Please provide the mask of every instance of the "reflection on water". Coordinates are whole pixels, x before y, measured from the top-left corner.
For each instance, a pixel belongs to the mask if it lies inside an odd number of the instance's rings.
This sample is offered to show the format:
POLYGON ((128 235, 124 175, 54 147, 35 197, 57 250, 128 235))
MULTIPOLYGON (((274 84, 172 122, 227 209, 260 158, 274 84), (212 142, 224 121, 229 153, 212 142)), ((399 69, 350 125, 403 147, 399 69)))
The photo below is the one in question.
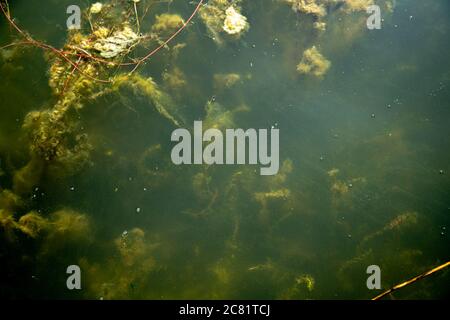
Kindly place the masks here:
MULTIPOLYGON (((129 76, 130 66, 109 66, 78 55, 77 69, 59 56, 32 46, 19 45, 0 49, 0 114, 0 261, 2 268, 0 295, 10 298, 54 298, 129 299, 210 298, 315 299, 370 298, 380 292, 366 289, 367 266, 379 264, 385 289, 449 259, 450 169, 450 117, 449 2, 444 0, 311 1, 308 7, 301 1, 210 0, 182 33, 129 76), (259 176, 259 166, 174 166, 170 160, 171 132, 178 126, 191 128, 194 120, 203 120, 204 127, 229 128, 280 128, 280 172, 274 176, 259 176), (382 9, 382 30, 367 31, 365 6, 375 1, 382 9), (75 264, 81 266, 83 291, 71 291, 66 288, 66 267, 75 264), (113 84, 95 80, 112 78, 113 84)), ((139 1, 139 36, 133 6, 121 0, 104 1, 103 11, 113 1, 117 6, 97 19, 92 11, 82 33, 71 32, 68 37, 65 25, 67 1, 9 1, 14 21, 37 40, 78 53, 84 51, 122 63, 142 56, 159 45, 185 22, 197 5, 186 1, 139 1)), ((447 270, 393 294, 395 298, 442 298, 449 295, 447 270)), ((22 40, 2 15, 0 22, 0 45, 22 40)))

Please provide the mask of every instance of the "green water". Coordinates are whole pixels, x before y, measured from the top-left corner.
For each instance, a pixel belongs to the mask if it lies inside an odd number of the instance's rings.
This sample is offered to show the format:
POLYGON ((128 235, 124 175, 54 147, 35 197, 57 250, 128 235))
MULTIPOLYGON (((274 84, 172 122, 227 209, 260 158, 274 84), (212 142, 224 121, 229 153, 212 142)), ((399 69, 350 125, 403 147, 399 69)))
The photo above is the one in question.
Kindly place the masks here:
MULTIPOLYGON (((92 145, 88 163, 71 175, 44 171, 31 190, 17 195, 19 206, 0 199, 0 210, 10 211, 15 222, 31 210, 52 221, 54 212, 75 212, 84 217, 61 226, 54 222, 34 238, 9 227, 4 214, 0 229, 0 296, 5 298, 136 299, 368 299, 382 292, 366 288, 367 266, 380 265, 382 288, 386 289, 449 260, 450 196, 450 3, 446 0, 398 0, 392 13, 383 12, 382 30, 367 31, 364 12, 348 23, 337 12, 328 12, 326 32, 320 33, 312 28, 313 18, 293 11, 286 3, 266 0, 243 0, 242 11, 251 27, 240 39, 215 44, 199 16, 170 44, 187 43, 175 59, 167 49, 161 50, 136 71, 145 78, 151 77, 172 99, 184 126, 191 129, 194 120, 205 120, 205 105, 209 100, 221 104, 224 113, 245 105, 249 111, 233 113, 234 128, 278 128, 280 132, 280 173, 273 177, 259 176, 259 165, 222 166, 190 165, 175 166, 170 160, 172 123, 157 112, 152 102, 137 90, 121 90, 86 104, 75 117, 92 145), (315 45, 332 66, 323 77, 299 74, 296 69, 304 51, 315 45), (76 264, 82 268, 82 291, 66 289, 67 266, 76 264), (213 80, 215 74, 239 73, 240 81, 229 89, 218 89, 213 80), (177 68, 185 75, 185 85, 175 88, 165 87, 163 74, 177 68), (288 192, 288 196, 276 197, 277 192, 288 192)), ((23 46, 0 50, 0 192, 14 190, 14 175, 30 161, 29 138, 21 127, 28 112, 50 108, 56 102, 48 83, 50 63, 41 49, 23 46)), ((66 8, 75 1, 16 1, 10 1, 10 8, 17 24, 36 38, 61 48, 67 40, 66 8)), ((448 269, 392 294, 395 299, 438 299, 450 296, 448 269)), ((197 3, 175 0, 170 3, 153 2, 141 29, 150 28, 154 15, 166 12, 188 17, 197 3)), ((18 37, 2 15, 0 22, 0 46, 10 43, 18 37)), ((89 1, 79 1, 81 9, 89 8, 89 1)), ((137 57, 148 51, 151 47, 138 49, 137 57)))

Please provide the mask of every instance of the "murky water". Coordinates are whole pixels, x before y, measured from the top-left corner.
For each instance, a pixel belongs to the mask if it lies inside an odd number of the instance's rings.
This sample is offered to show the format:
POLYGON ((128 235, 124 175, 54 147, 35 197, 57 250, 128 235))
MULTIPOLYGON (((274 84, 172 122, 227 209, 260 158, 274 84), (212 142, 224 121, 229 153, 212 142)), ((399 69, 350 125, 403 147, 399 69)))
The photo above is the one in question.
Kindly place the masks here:
MULTIPOLYGON (((63 142, 74 147, 66 165, 57 165, 50 159, 38 159, 30 148, 37 135, 23 128, 30 111, 51 109, 72 87, 58 97, 49 85, 51 53, 25 44, 0 50, 0 266, 0 295, 7 298, 172 299, 369 299, 382 291, 366 288, 367 266, 378 265, 381 269, 381 285, 386 289, 449 260, 450 196, 450 42, 450 3, 446 0, 421 1, 417 0, 375 1, 382 6, 382 30, 367 30, 367 13, 331 6, 325 18, 294 11, 288 1, 230 1, 247 19, 250 27, 237 39, 222 34, 222 44, 208 29, 199 12, 188 27, 166 48, 158 52, 135 72, 143 79, 151 78, 164 95, 161 103, 177 116, 183 127, 192 128, 194 119, 219 128, 278 128, 280 132, 280 172, 274 176, 259 176, 259 165, 174 165, 171 160, 171 133, 176 127, 136 83, 87 100, 60 123, 71 128, 72 138, 63 142), (304 52, 315 47, 330 65, 323 75, 297 72, 304 52), (82 274, 82 291, 66 289, 66 267, 79 264, 82 274), (327 22, 325 32, 313 28, 316 21, 327 22), (86 136, 90 148, 75 147, 86 136), (222 81, 230 73, 238 81, 222 81), (215 109, 208 115, 204 107, 208 105, 215 109), (386 2, 395 4, 389 12, 386 2)), ((75 1, 16 1, 8 1, 13 20, 36 39, 60 48, 67 42, 66 8, 75 1)), ((449 297, 449 271, 443 271, 393 294, 394 299, 449 297)), ((143 33, 153 26, 156 13, 180 14, 185 20, 195 8, 196 2, 175 0, 168 3, 148 0, 139 3, 138 14, 145 15, 140 27, 143 33)), ((0 46, 22 40, 2 15, 0 22, 0 46)), ((138 58, 158 44, 148 43, 131 55, 138 58)), ((127 74, 130 68, 118 68, 112 75, 127 74)), ((95 1, 77 4, 85 11, 95 1)), ((83 78, 75 69, 72 79, 83 78)), ((91 86, 108 87, 92 81, 91 86)))

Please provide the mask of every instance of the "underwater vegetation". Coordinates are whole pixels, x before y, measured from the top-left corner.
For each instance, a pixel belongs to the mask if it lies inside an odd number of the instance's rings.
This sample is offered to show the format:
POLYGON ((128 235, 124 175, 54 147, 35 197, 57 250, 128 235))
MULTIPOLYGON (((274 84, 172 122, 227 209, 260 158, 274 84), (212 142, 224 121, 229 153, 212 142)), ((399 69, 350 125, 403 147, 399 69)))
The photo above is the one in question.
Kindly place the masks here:
POLYGON ((301 74, 311 74, 317 77, 321 77, 327 72, 331 65, 329 61, 325 59, 315 46, 305 51, 300 62, 297 66, 297 71, 301 74))
POLYGON ((200 9, 199 14, 201 19, 205 25, 210 36, 218 45, 222 45, 224 41, 236 41, 248 30, 250 26, 245 16, 240 13, 242 9, 241 4, 242 0, 233 1, 225 0, 210 0, 208 4, 200 9))
MULTIPOLYGON (((56 5, 49 9, 48 17, 31 18, 19 2, 0 0, 0 72, 3 82, 0 93, 0 262, 4 271, 0 283, 0 298, 138 299, 368 299, 381 292, 366 289, 367 266, 380 265, 383 290, 448 260, 449 145, 441 138, 448 135, 449 60, 439 52, 447 52, 448 18, 440 5, 433 6, 420 1, 368 0, 220 0, 198 1, 113 0, 93 1, 83 7, 81 29, 51 29, 60 16, 56 5), (280 170, 275 176, 260 176, 257 167, 249 165, 223 166, 206 165, 176 166, 170 160, 170 132, 179 127, 188 127, 197 119, 207 128, 280 128, 280 170), (379 4, 383 13, 383 29, 372 34, 366 29, 367 6, 379 4), (83 275, 83 291, 69 291, 65 286, 67 265, 79 265, 83 275), (414 27, 416 19, 423 26, 431 20, 439 22, 434 37, 414 27), (415 37, 428 37, 429 46, 413 44, 415 37), (34 24, 40 19, 52 21, 39 27, 34 24), (440 62, 439 71, 429 65, 435 60, 440 62), (426 9, 434 9, 432 18, 425 15, 426 9)), ((394 294, 392 298, 448 298, 448 269, 394 294)), ((29 1, 32 10, 40 1, 29 1)))

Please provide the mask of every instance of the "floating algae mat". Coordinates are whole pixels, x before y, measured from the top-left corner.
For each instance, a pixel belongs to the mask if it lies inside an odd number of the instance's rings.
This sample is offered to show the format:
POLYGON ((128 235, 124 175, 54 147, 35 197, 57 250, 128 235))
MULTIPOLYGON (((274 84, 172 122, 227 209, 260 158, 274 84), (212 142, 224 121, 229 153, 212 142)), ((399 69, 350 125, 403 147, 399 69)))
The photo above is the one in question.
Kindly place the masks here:
MULTIPOLYGON (((450 260, 450 55, 450 3, 446 0, 194 0, 124 0, 74 1, 0 0, 0 298, 14 299, 368 299, 450 260)), ((396 299, 439 299, 449 297, 449 268, 439 268, 439 272, 387 295, 396 299)))

